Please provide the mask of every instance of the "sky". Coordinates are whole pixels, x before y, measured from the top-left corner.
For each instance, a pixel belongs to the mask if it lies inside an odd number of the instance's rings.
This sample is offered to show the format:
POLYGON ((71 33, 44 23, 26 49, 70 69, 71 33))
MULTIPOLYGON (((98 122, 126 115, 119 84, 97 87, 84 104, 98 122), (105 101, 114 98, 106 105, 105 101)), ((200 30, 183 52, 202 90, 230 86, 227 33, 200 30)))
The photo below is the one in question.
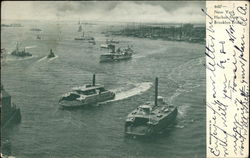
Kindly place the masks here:
POLYGON ((187 23, 204 23, 205 19, 204 15, 201 10, 201 8, 205 8, 205 2, 200 1, 104 1, 106 2, 100 1, 2 1, 1 8, 1 18, 5 20, 67 20, 96 21, 129 22, 156 22, 187 23))

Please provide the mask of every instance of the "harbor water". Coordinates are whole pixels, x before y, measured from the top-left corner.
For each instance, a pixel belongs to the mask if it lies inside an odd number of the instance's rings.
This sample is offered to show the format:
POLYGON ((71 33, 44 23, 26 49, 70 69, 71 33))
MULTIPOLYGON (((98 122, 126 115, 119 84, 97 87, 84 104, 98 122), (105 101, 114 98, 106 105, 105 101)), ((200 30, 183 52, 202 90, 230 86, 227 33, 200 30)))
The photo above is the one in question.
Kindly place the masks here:
POLYGON ((205 157, 205 67, 204 45, 193 43, 115 36, 107 38, 102 32, 112 27, 101 23, 82 25, 86 34, 95 37, 96 45, 73 39, 79 35, 77 22, 54 22, 20 21, 24 27, 1 27, 1 47, 7 50, 5 61, 1 63, 1 82, 12 97, 12 101, 21 108, 22 122, 10 129, 5 129, 2 134, 4 138, 10 140, 12 155, 19 158, 60 157, 82 157, 87 158, 116 157, 131 157, 182 158, 200 158, 205 157), (159 95, 164 97, 168 103, 178 106, 178 112, 176 122, 173 127, 149 138, 138 139, 124 137, 124 125, 127 114, 141 104, 154 100, 154 91, 153 84, 155 77, 159 77, 159 95), (67 92, 73 87, 92 82, 92 73, 96 73, 96 83, 103 84, 108 89, 115 91, 118 97, 116 101, 77 110, 63 110, 59 108, 58 101, 61 95, 67 92), (99 63, 99 56, 107 51, 99 47, 109 38, 120 41, 117 46, 133 45, 134 54, 131 60, 109 63, 99 63), (26 47, 26 51, 30 52, 34 56, 20 59, 9 55, 15 48, 17 40, 21 43, 20 49, 26 47), (55 58, 46 58, 51 48, 55 54, 55 58), (40 27, 41 32, 31 31, 29 29, 40 27), (36 39, 37 34, 41 34, 41 40, 36 39))

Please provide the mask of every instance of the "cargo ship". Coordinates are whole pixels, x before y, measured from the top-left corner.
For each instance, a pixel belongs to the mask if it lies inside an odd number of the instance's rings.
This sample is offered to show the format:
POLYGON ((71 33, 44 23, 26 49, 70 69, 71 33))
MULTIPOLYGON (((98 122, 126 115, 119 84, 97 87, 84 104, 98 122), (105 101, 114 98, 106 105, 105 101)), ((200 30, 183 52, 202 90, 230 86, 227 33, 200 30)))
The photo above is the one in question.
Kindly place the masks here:
POLYGON ((107 101, 115 98, 115 93, 105 89, 103 85, 95 84, 95 73, 93 76, 92 84, 88 84, 83 86, 73 88, 72 91, 69 92, 65 94, 60 98, 59 103, 63 109, 71 109, 75 108, 84 107, 88 105, 92 105, 101 102, 107 101))
POLYGON ((153 103, 148 102, 138 107, 130 113, 128 115, 126 119, 125 126, 125 134, 128 136, 148 136, 159 133, 160 132, 167 128, 169 125, 173 124, 176 118, 178 112, 177 107, 172 105, 168 105, 161 96, 158 96, 158 78, 156 78, 155 85, 155 102, 153 103))

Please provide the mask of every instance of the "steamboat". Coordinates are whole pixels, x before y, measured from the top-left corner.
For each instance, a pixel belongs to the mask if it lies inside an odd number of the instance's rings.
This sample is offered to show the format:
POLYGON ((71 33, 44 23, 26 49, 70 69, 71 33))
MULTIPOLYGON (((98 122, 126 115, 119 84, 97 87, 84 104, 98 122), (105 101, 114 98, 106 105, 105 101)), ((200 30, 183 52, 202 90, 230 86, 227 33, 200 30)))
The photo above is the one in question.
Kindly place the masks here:
POLYGON ((115 50, 115 45, 109 45, 109 49, 111 49, 111 51, 109 53, 103 54, 100 56, 100 62, 110 62, 124 60, 131 59, 134 51, 129 47, 124 49, 118 48, 119 49, 115 50))
POLYGON ((72 91, 68 92, 67 94, 63 95, 59 101, 59 104, 65 109, 71 109, 75 108, 84 107, 88 105, 92 105, 101 102, 107 101, 115 98, 115 93, 105 89, 103 85, 95 84, 95 73, 93 76, 92 84, 88 84, 83 86, 73 88, 72 91))
POLYGON ((155 83, 155 102, 153 103, 148 102, 138 107, 130 113, 128 115, 125 124, 125 133, 126 135, 139 136, 150 136, 150 135, 158 133, 162 131, 166 128, 173 123, 177 115, 177 107, 172 105, 168 105, 161 96, 158 96, 158 78, 156 78, 155 83))
POLYGON ((22 50, 19 49, 19 46, 17 41, 16 49, 10 53, 12 54, 11 55, 19 57, 23 57, 32 56, 32 54, 26 51, 25 48, 22 50))

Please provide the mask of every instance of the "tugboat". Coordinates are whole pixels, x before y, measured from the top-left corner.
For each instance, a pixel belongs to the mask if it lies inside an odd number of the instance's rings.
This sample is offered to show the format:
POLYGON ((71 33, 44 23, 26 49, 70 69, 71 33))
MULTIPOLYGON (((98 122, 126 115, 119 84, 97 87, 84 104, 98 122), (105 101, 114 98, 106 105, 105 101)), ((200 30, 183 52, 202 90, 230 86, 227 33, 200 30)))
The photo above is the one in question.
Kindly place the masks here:
POLYGON ((119 49, 115 50, 115 45, 110 45, 112 44, 108 45, 109 49, 111 49, 111 52, 104 54, 103 53, 100 57, 100 62, 110 62, 115 61, 126 60, 132 58, 132 55, 134 51, 129 47, 124 49, 123 51, 121 48, 117 48, 119 49))
POLYGON ((48 54, 47 58, 51 58, 55 57, 55 55, 52 50, 53 49, 50 49, 50 53, 48 54))
POLYGON ((17 41, 16 49, 13 51, 12 51, 11 55, 15 56, 20 57, 32 56, 32 54, 28 52, 26 52, 25 47, 23 51, 20 51, 19 48, 18 43, 17 41))
POLYGON ((14 123, 19 123, 21 120, 21 115, 20 108, 19 108, 14 104, 11 101, 11 97, 4 89, 3 85, 1 85, 1 100, 0 105, 1 123, 1 129, 5 128, 5 127, 14 123))
POLYGON ((41 40, 41 36, 39 35, 37 35, 36 39, 41 40))
POLYGON ((162 131, 167 127, 172 124, 176 118, 177 114, 177 107, 172 105, 168 105, 168 104, 164 102, 163 97, 159 96, 158 95, 158 78, 156 78, 155 85, 155 103, 148 103, 141 105, 131 112, 127 117, 125 125, 125 133, 126 135, 135 136, 149 136, 153 134, 155 134, 162 131))
POLYGON ((89 40, 88 42, 94 45, 96 45, 96 43, 94 39, 93 40, 89 40))
POLYGON ((62 96, 60 100, 59 99, 59 104, 65 109, 71 109, 75 108, 84 107, 88 105, 97 104, 95 103, 107 101, 112 99, 115 97, 115 93, 105 89, 103 85, 95 84, 95 73, 93 76, 92 85, 90 84, 85 85, 80 87, 76 87, 72 89, 72 91, 62 96))

